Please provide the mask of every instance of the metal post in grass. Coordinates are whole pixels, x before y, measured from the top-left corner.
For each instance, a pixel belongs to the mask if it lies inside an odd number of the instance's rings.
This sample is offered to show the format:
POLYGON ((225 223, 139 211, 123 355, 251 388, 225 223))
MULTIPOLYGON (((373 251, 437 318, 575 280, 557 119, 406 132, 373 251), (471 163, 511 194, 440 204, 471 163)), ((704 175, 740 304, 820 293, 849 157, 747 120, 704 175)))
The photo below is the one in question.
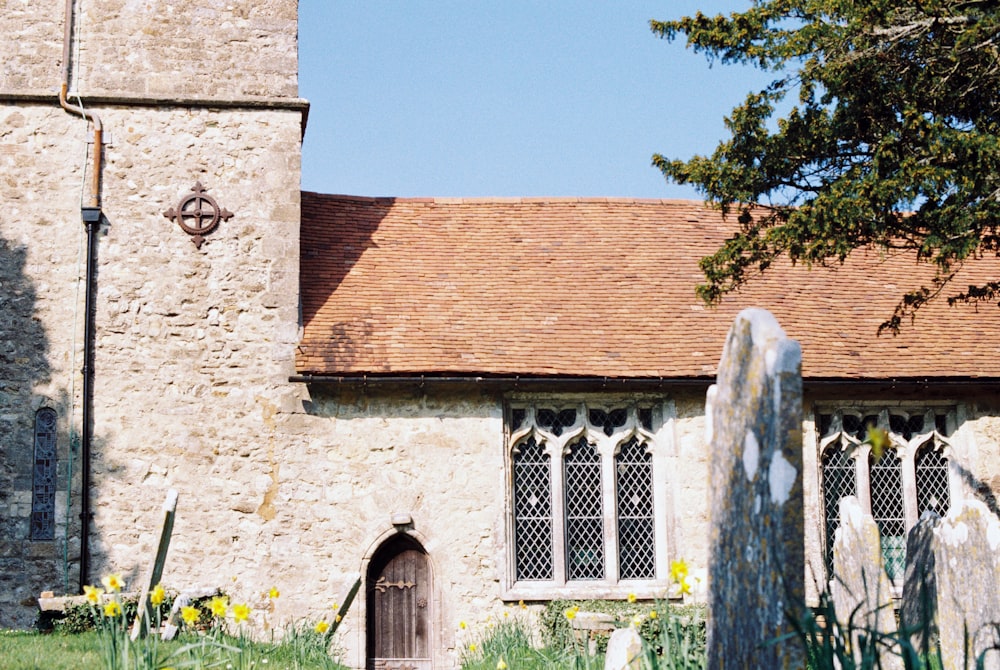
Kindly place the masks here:
POLYGON ((148 635, 149 622, 154 619, 153 607, 149 599, 149 594, 160 582, 172 532, 178 497, 178 491, 170 489, 163 505, 164 520, 156 555, 148 584, 144 589, 139 599, 137 607, 137 615, 131 633, 132 640, 148 635))

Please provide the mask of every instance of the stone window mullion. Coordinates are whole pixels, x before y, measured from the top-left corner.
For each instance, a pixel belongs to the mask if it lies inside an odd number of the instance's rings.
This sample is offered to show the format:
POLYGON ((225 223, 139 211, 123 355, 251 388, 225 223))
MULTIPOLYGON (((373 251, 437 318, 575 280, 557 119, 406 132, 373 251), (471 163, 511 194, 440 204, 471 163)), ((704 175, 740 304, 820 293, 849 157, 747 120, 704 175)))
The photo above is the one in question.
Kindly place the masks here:
POLYGON ((919 516, 917 509, 917 494, 915 464, 915 459, 917 448, 901 448, 896 451, 901 460, 901 471, 905 524, 907 531, 915 525, 919 516))
POLYGON ((601 457, 602 481, 602 491, 604 522, 605 565, 605 577, 608 582, 616 584, 619 580, 619 557, 616 494, 615 457, 615 445, 603 446, 599 450, 601 457))
POLYGON ((655 595, 657 575, 668 575, 669 557, 667 553, 671 509, 668 485, 673 476, 668 457, 677 455, 660 444, 665 421, 663 411, 654 404, 637 404, 634 399, 592 403, 545 398, 539 402, 514 401, 505 415, 512 482, 510 501, 511 564, 504 582, 505 597, 525 599, 556 592, 561 597, 578 597, 590 593, 604 597, 625 597, 625 589, 655 595))
POLYGON ((863 510, 870 515, 872 514, 871 483, 869 467, 869 457, 871 449, 866 445, 859 445, 853 455, 856 470, 857 494, 863 510))
POLYGON ((562 446, 555 448, 549 448, 548 453, 551 459, 550 475, 551 479, 553 528, 553 577, 556 585, 564 585, 567 580, 566 557, 566 520, 564 474, 564 458, 566 451, 562 446))

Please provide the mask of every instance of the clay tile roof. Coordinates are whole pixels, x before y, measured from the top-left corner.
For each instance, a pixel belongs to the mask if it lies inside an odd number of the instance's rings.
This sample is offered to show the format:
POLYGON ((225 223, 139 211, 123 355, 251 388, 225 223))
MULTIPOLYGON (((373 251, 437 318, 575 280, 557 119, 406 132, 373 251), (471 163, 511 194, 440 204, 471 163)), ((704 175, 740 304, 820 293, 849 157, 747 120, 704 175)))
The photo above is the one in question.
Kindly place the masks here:
MULTIPOLYGON (((875 334, 904 290, 930 270, 905 256, 885 257, 876 251, 856 252, 844 266, 810 269, 781 262, 716 308, 706 307, 693 293, 702 276, 696 262, 722 242, 733 225, 699 202, 607 199, 390 199, 326 195, 302 193, 301 288, 304 331, 296 362, 299 374, 595 376, 633 378, 702 378, 714 375, 727 330, 740 309, 751 306, 771 309, 787 333, 803 345, 803 375, 809 379, 1000 378, 1000 310, 993 304, 948 306, 944 299, 935 301, 897 336, 875 334)), ((956 288, 1000 276, 1000 263, 990 258, 958 277, 956 288)))

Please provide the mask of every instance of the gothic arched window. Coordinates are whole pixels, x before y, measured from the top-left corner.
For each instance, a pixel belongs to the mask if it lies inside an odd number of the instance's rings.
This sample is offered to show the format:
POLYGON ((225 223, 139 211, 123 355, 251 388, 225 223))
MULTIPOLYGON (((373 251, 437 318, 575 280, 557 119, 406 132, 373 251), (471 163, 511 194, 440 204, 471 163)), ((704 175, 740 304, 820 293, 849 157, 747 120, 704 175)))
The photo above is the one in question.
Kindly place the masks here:
POLYGON ((32 485, 32 505, 30 525, 30 539, 35 540, 53 540, 55 529, 55 502, 57 482, 57 469, 56 430, 57 416, 55 410, 48 408, 41 408, 35 414, 32 485))

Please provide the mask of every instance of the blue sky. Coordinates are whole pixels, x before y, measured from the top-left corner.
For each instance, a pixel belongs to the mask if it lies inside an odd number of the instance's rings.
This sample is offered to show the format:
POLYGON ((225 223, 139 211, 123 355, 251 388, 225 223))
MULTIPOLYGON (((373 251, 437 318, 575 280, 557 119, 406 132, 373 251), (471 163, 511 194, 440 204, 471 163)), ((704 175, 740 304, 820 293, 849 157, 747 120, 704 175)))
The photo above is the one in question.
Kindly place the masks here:
POLYGON ((328 193, 401 197, 570 196, 668 198, 698 198, 693 188, 668 184, 649 161, 655 151, 679 159, 710 152, 727 135, 722 118, 751 91, 763 87, 772 77, 752 69, 708 63, 702 55, 654 36, 647 25, 650 18, 665 20, 701 11, 712 14, 746 9, 750 0, 568 1, 494 0, 488 3, 465 0, 300 0, 300 95, 312 102, 303 152, 303 189, 328 193))

